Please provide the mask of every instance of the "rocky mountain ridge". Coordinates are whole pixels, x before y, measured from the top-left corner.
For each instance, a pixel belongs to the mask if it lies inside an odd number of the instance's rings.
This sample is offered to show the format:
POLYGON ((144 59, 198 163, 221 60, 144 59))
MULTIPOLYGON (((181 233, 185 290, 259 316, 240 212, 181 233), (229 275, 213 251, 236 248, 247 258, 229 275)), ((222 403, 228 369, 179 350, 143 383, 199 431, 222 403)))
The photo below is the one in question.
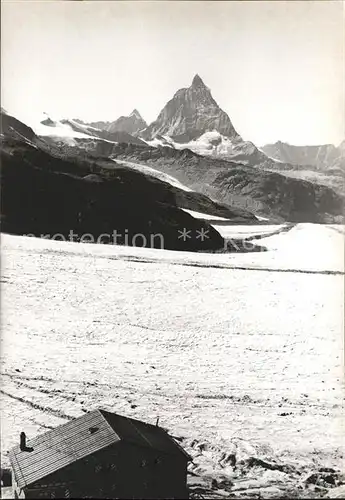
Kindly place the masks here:
POLYGON ((139 132, 147 127, 147 123, 142 117, 137 109, 135 109, 127 116, 121 116, 114 121, 103 121, 89 122, 87 123, 77 119, 74 121, 76 121, 83 125, 87 125, 108 132, 112 133, 117 132, 125 132, 129 134, 134 135, 138 134, 139 132))
POLYGON ((344 223, 343 209, 344 205, 344 196, 328 187, 302 179, 298 179, 276 172, 256 168, 244 163, 201 156, 188 149, 177 150, 169 147, 145 148, 134 145, 117 144, 113 146, 110 155, 115 159, 136 162, 156 169, 174 177, 179 181, 193 190, 204 194, 219 202, 250 211, 258 216, 262 216, 276 222, 288 221, 293 222, 344 223))
POLYGON ((262 147, 263 152, 274 159, 284 163, 289 163, 295 165, 314 167, 322 171, 328 171, 332 169, 342 168, 345 173, 345 140, 337 146, 329 144, 310 146, 296 146, 280 141, 273 144, 268 144, 262 147))

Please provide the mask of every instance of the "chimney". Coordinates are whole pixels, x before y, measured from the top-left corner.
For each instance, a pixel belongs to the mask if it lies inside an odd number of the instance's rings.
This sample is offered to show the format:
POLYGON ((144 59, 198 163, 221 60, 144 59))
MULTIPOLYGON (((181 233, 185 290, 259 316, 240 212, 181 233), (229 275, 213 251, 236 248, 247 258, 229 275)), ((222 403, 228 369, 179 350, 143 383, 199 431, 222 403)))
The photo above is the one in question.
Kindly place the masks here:
POLYGON ((26 436, 25 432, 21 432, 20 437, 20 449, 21 451, 25 451, 27 449, 26 442, 26 436))
POLYGON ((20 450, 22 451, 31 452, 35 449, 31 447, 28 447, 26 444, 26 436, 25 432, 21 432, 20 437, 20 450))

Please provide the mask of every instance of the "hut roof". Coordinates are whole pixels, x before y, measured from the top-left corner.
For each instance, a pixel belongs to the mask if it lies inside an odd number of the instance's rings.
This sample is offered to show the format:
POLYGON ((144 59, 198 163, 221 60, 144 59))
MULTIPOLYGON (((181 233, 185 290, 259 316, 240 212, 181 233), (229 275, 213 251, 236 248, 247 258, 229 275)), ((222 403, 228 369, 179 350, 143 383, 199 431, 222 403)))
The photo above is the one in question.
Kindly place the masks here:
POLYGON ((10 450, 9 457, 18 486, 22 488, 31 484, 81 459, 109 446, 121 441, 161 451, 167 454, 183 456, 185 460, 191 460, 190 456, 185 452, 181 446, 160 427, 149 424, 102 410, 94 410, 54 429, 27 441, 27 447, 33 451, 22 451, 19 445, 10 450))

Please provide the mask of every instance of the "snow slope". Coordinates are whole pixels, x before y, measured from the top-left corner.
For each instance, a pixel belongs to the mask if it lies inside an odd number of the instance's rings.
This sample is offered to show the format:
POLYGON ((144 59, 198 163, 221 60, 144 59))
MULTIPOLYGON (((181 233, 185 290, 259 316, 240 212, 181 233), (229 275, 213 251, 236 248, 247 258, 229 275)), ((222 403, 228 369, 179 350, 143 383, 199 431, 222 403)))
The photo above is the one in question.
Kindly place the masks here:
POLYGON ((195 218, 200 219, 211 220, 209 219, 216 220, 229 221, 230 223, 229 219, 222 217, 212 215, 194 211, 192 210, 187 209, 183 209, 183 210, 191 215, 195 218))
MULTIPOLYGON (((154 423, 159 415, 161 425, 182 439, 182 444, 194 459, 190 467, 190 488, 200 487, 206 497, 229 497, 229 491, 238 496, 269 498, 321 495, 303 480, 323 467, 341 468, 344 448, 342 413, 344 409, 342 385, 344 268, 334 257, 343 250, 343 227, 300 224, 288 231, 261 239, 270 250, 253 254, 199 254, 149 249, 70 243, 7 235, 2 236, 2 329, 1 346, 2 368, 2 455, 6 463, 6 449, 17 443, 19 434, 24 429, 29 437, 94 408, 100 407, 154 423), (271 470, 257 461, 279 466, 280 470, 271 470), (293 253, 292 262, 284 262, 291 249, 293 253), (285 271, 293 262, 294 270, 285 271)), ((261 226, 250 228, 253 236, 260 236, 261 226)))
POLYGON ((234 148, 233 141, 229 138, 224 136, 217 131, 213 130, 204 133, 197 139, 185 144, 175 144, 176 149, 185 149, 187 148, 198 154, 203 155, 212 155, 221 157, 223 156, 227 156, 233 152, 234 148))
POLYGON ((171 147, 175 149, 188 149, 200 155, 209 156, 226 157, 235 152, 233 140, 220 134, 217 130, 212 130, 204 133, 197 139, 184 143, 177 142, 168 136, 160 136, 153 139, 144 141, 150 146, 155 147, 163 146, 167 147, 171 147))
POLYGON ((116 163, 122 165, 126 166, 135 170, 137 170, 145 174, 152 176, 173 186, 181 189, 185 191, 192 192, 192 190, 178 181, 176 178, 167 174, 152 168, 145 165, 140 164, 116 159, 116 163))
MULTIPOLYGON (((71 146, 77 145, 77 141, 74 139, 95 139, 100 140, 99 137, 90 135, 86 130, 85 133, 76 131, 67 123, 63 123, 57 119, 53 119, 45 114, 32 118, 25 121, 34 131, 38 136, 55 138, 60 140, 71 146), (49 121, 50 125, 42 123, 42 121, 49 121)), ((82 125, 77 124, 81 129, 82 125)), ((73 120, 70 121, 73 123, 73 120)))
POLYGON ((152 147, 168 147, 175 148, 176 143, 169 136, 165 135, 161 136, 157 136, 151 140, 146 140, 142 139, 147 144, 152 147))
POLYGON ((206 156, 212 156, 218 158, 230 159, 236 161, 236 156, 241 155, 241 162, 245 161, 243 157, 244 154, 249 155, 253 154, 255 152, 255 148, 254 144, 248 141, 244 141, 239 138, 230 138, 222 134, 217 130, 213 129, 205 132, 195 139, 184 143, 175 141, 170 137, 168 135, 158 136, 151 140, 147 140, 144 142, 153 147, 169 147, 180 150, 188 149, 199 155, 206 156))
MULTIPOLYGON (((49 136, 65 138, 88 138, 92 137, 88 134, 75 131, 72 127, 66 124, 59 122, 54 122, 55 124, 54 126, 50 126, 42 124, 43 123, 34 124, 32 128, 37 135, 42 136, 49 136)), ((96 136, 92 138, 97 138, 96 136)))
POLYGON ((249 265, 283 269, 293 269, 304 271, 339 273, 344 272, 344 227, 339 225, 305 224, 296 224, 286 231, 287 225, 275 226, 262 226, 250 228, 243 226, 235 227, 218 225, 213 226, 221 233, 224 238, 231 238, 236 239, 239 235, 243 238, 259 238, 252 241, 264 246, 269 251, 261 252, 258 256, 250 253, 239 256, 231 255, 231 261, 249 265))

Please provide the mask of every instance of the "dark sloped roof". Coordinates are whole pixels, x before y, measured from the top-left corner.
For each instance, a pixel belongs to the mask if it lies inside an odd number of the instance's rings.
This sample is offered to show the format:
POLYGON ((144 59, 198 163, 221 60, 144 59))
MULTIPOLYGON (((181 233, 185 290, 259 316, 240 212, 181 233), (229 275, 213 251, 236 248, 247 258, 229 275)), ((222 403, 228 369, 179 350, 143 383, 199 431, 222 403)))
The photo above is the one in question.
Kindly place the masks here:
POLYGON ((135 445, 157 449, 169 454, 182 455, 189 461, 189 455, 161 428, 139 421, 101 410, 95 410, 84 415, 28 441, 26 446, 34 449, 30 451, 21 451, 19 445, 10 450, 9 455, 17 483, 20 488, 27 486, 83 458, 120 441, 130 442, 135 445))
POLYGON ((191 458, 185 451, 165 430, 160 427, 156 426, 137 420, 122 416, 102 410, 100 410, 101 413, 122 441, 129 442, 140 446, 147 447, 162 451, 168 454, 180 455, 182 454, 187 460, 191 460, 191 458))

